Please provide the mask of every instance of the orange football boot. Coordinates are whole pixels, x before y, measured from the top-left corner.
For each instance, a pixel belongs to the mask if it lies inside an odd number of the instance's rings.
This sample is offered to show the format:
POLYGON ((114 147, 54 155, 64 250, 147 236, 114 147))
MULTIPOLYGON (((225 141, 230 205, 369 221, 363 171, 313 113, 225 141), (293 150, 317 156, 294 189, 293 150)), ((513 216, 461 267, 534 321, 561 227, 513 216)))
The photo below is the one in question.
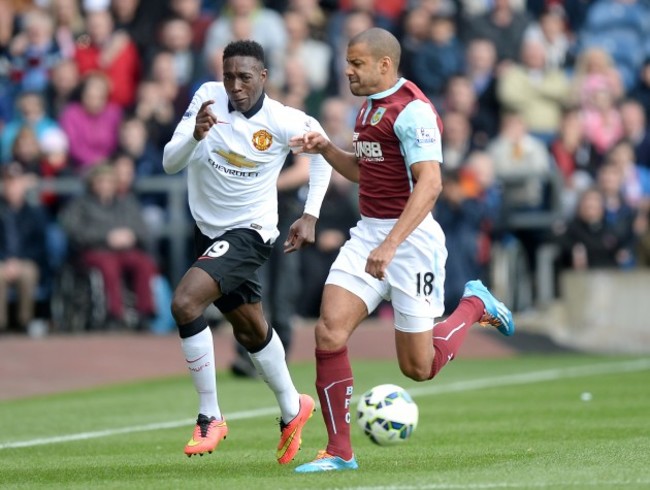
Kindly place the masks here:
POLYGON ((312 397, 302 393, 299 398, 300 402, 300 408, 298 414, 287 424, 280 420, 281 437, 277 449, 276 456, 279 464, 287 464, 293 460, 300 448, 302 442, 301 437, 301 433, 303 428, 315 410, 315 403, 312 397))
POLYGON ((199 414, 195 428, 192 436, 185 447, 184 453, 189 457, 197 454, 201 456, 205 453, 212 453, 222 439, 225 439, 228 433, 228 428, 225 420, 218 420, 214 417, 209 418, 203 414, 199 414))

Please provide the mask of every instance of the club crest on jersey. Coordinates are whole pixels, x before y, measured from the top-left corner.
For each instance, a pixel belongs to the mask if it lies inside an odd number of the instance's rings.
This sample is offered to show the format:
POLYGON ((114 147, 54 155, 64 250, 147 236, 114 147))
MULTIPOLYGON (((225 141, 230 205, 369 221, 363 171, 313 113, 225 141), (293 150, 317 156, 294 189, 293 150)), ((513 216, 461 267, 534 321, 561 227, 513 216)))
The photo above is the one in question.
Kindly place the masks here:
POLYGON ((379 107, 374 113, 370 121, 370 124, 374 126, 378 124, 386 111, 386 107, 379 107))
POLYGON ((252 139, 253 146, 260 151, 264 151, 268 149, 271 145, 273 140, 272 135, 267 131, 262 129, 254 133, 252 139))

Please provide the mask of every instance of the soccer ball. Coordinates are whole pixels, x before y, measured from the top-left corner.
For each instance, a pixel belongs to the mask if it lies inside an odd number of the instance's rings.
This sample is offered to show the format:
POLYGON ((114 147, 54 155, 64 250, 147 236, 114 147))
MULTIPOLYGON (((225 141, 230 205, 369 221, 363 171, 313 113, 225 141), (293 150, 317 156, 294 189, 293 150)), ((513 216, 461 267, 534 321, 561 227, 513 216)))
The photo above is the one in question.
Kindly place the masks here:
POLYGON ((393 384, 383 384, 374 387, 362 395, 357 405, 357 422, 361 428, 371 441, 379 445, 391 445, 401 443, 407 440, 416 428, 418 421, 418 407, 408 393, 402 388, 393 384))

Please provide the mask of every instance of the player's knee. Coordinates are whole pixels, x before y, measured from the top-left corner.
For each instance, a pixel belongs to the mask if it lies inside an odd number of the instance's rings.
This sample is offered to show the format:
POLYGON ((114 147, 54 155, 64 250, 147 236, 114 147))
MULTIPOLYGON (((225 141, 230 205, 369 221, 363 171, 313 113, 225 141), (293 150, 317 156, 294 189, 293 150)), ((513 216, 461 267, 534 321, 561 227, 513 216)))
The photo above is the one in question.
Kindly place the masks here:
POLYGON ((191 321, 198 316, 202 314, 200 307, 192 300, 191 296, 177 292, 174 295, 172 300, 171 309, 172 314, 177 324, 181 325, 191 321))
POLYGON ((328 320, 322 318, 318 320, 315 330, 316 346, 319 349, 331 351, 342 349, 346 344, 348 339, 348 333, 343 329, 337 328, 335 324, 327 321, 328 320))
POLYGON ((408 363, 410 364, 404 365, 400 364, 400 368, 403 374, 412 380, 420 382, 425 381, 431 378, 431 366, 426 366, 415 364, 408 363))

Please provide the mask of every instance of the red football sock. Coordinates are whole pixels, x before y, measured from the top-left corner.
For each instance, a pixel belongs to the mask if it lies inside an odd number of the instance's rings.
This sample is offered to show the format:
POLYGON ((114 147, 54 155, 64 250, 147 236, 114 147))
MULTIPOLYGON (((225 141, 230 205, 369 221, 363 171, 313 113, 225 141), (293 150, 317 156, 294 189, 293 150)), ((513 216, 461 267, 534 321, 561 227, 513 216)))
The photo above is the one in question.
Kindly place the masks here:
POLYGON ((320 402, 322 412, 328 435, 328 444, 326 449, 329 454, 348 460, 353 456, 350 433, 350 401, 353 389, 353 378, 352 371, 348 356, 347 346, 337 351, 328 351, 316 349, 316 387, 320 402))
POLYGON ((446 320, 435 325, 433 331, 433 342, 435 354, 429 379, 433 378, 447 363, 453 359, 460 348, 470 327, 481 318, 484 312, 484 306, 482 301, 476 297, 468 297, 462 299, 458 306, 446 320))

